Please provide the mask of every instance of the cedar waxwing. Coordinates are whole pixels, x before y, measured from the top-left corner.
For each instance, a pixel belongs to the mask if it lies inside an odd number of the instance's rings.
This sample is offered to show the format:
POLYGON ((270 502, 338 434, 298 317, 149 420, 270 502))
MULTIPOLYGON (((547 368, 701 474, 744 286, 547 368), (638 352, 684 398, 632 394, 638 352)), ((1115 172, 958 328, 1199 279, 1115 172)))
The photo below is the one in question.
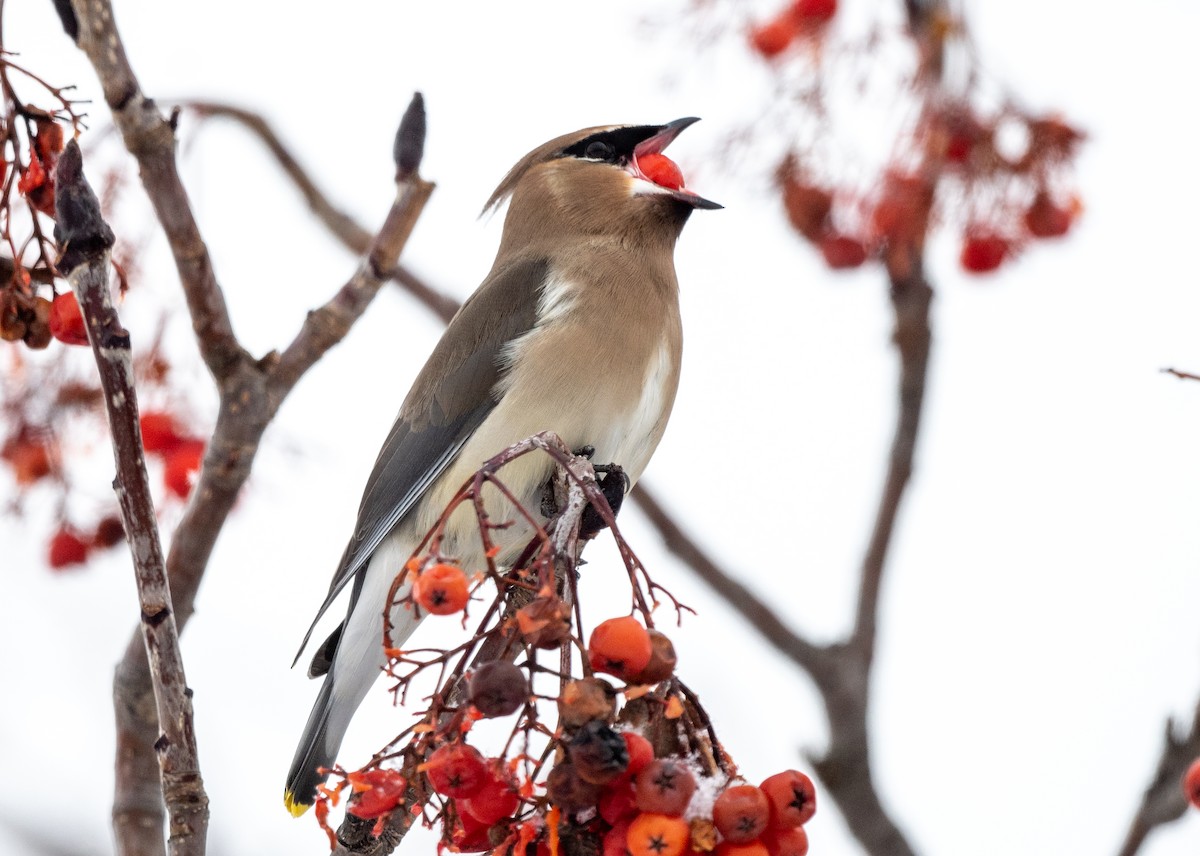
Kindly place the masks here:
MULTIPOLYGON (((390 584, 461 485, 487 460, 509 445, 541 431, 554 430, 571 449, 594 448, 593 461, 623 466, 630 488, 643 471, 664 432, 678 385, 682 339, 673 248, 693 208, 721 208, 685 189, 674 167, 659 154, 694 118, 659 125, 593 127, 554 139, 529 153, 512 168, 489 199, 485 211, 512 197, 497 256, 488 276, 452 320, 405 399, 365 487, 356 525, 313 626, 347 583, 352 583, 347 617, 315 654, 309 676, 326 675, 288 773, 284 803, 297 816, 313 803, 323 767, 331 766, 352 716, 383 668, 382 617, 390 584)), ((527 455, 504 467, 499 476, 525 507, 536 513, 554 465, 546 456, 527 455)), ((463 505, 447 524, 441 550, 469 571, 485 566, 474 511, 463 505)), ((501 565, 513 562, 533 532, 494 490, 485 499, 491 519, 519 521, 494 533, 501 565)), ((393 611, 393 644, 401 645, 420 620, 400 606, 393 611)))

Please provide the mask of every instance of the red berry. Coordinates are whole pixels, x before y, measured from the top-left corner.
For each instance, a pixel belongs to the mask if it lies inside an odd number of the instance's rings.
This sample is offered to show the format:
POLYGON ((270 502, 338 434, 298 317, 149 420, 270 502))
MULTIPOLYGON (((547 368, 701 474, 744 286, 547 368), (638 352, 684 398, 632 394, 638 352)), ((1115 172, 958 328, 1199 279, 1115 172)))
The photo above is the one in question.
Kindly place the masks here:
POLYGON ((635 779, 635 788, 637 805, 641 811, 664 815, 682 816, 686 809, 696 788, 695 776, 685 767, 673 759, 661 759, 651 762, 635 779))
POLYGON ((1200 808, 1200 758, 1197 758, 1189 767, 1183 779, 1183 786, 1186 798, 1193 807, 1200 808))
POLYGON ((677 190, 683 188, 684 184, 682 173, 678 165, 665 155, 660 153, 651 153, 636 158, 636 165, 639 172, 646 178, 655 184, 667 188, 677 190))
POLYGON ((867 249, 863 242, 852 237, 835 233, 829 233, 821 238, 820 247, 823 257, 830 268, 836 270, 855 268, 863 264, 867 257, 867 249))
POLYGON ((960 263, 967 272, 978 274, 992 272, 999 268, 1008 256, 1011 250, 1010 242, 1002 236, 987 232, 968 233, 964 241, 960 256, 960 263))
POLYGON ((417 603, 427 611, 436 615, 447 615, 459 612, 466 606, 469 599, 469 587, 467 578, 462 569, 450 564, 436 564, 421 573, 413 586, 413 596, 417 603))
POLYGON ((765 794, 770 802, 771 826, 776 829, 784 829, 803 825, 814 815, 816 808, 815 788, 810 778, 803 773, 793 770, 788 770, 769 777, 761 783, 760 788, 765 794))
POLYGON ((757 840, 741 843, 726 840, 719 843, 714 852, 714 856, 770 856, 769 852, 764 844, 757 840))
POLYGON ((623 678, 637 673, 646 667, 651 658, 652 644, 646 629, 632 616, 604 620, 592 631, 588 646, 589 660, 593 670, 610 674, 623 678))
POLYGON ((1072 224, 1073 213, 1069 208, 1057 206, 1045 191, 1040 191, 1023 217, 1028 232, 1035 237, 1042 238, 1058 237, 1066 234, 1072 224))
POLYGON ((164 485, 171 493, 184 500, 189 496, 197 474, 200 469, 205 448, 204 441, 190 439, 182 441, 167 457, 163 475, 164 485))
POLYGON ((626 834, 626 844, 631 856, 681 856, 688 843, 689 837, 689 825, 680 817, 651 813, 643 813, 633 819, 626 834))
POLYGON ((766 848, 770 856, 806 856, 809 848, 807 835, 802 826, 784 829, 769 829, 764 832, 760 839, 766 848))
POLYGON ((745 844, 755 840, 767 828, 770 818, 770 803, 763 791, 752 785, 744 784, 729 787, 718 796, 713 805, 713 822, 725 840, 735 844, 745 844))
POLYGON ((479 852, 488 851, 493 848, 489 833, 491 824, 484 823, 473 817, 460 811, 458 824, 454 827, 451 837, 452 849, 456 852, 479 852))
POLYGON ((492 777, 484 757, 475 748, 460 742, 443 744, 431 754, 422 768, 435 792, 457 798, 471 796, 480 790, 492 777))
POLYGON ((50 447, 41 438, 27 435, 10 440, 0 451, 0 457, 7 461, 11 467, 17 484, 21 486, 27 486, 40 480, 51 473, 53 468, 50 447))
POLYGON ((184 438, 178 433, 174 417, 170 414, 165 412, 150 411, 142 414, 139 421, 144 451, 151 453, 169 453, 179 446, 184 438))
POLYGON ((352 802, 348 809, 349 813, 364 819, 375 819, 387 814, 395 808, 406 792, 407 783, 405 779, 398 771, 389 769, 374 769, 369 771, 350 773, 347 778, 353 790, 358 796, 357 801, 352 802))
POLYGON ((795 0, 790 11, 795 20, 800 24, 817 25, 826 23, 833 18, 837 10, 837 0, 795 0))
POLYGON ((601 856, 630 856, 627 841, 628 831, 632 821, 632 816, 614 823, 612 829, 603 837, 601 856))
POLYGON ((79 345, 87 345, 88 341, 85 321, 74 293, 67 291, 56 295, 52 303, 49 321, 50 332, 53 336, 66 344, 79 345))
POLYGON ((750 32, 750 42, 753 49, 765 58, 773 58, 785 51, 798 35, 798 30, 795 22, 790 15, 784 15, 756 27, 750 32))
POLYGON ((122 541, 125 535, 123 522, 119 516, 110 515, 100 520, 91 538, 92 547, 108 548, 122 541))
POLYGON ((633 784, 629 779, 622 778, 613 783, 601 792, 597 805, 601 817, 610 824, 615 825, 622 819, 631 817, 638 812, 633 784))
POLYGON ((73 565, 86 563, 90 548, 86 541, 78 536, 75 532, 66 526, 61 526, 52 537, 49 546, 47 560, 50 567, 54 569, 60 569, 73 565))
POLYGON ((519 797, 509 781, 500 775, 495 767, 491 767, 489 771, 490 775, 487 781, 471 796, 457 799, 456 804, 461 813, 469 815, 479 821, 491 825, 514 815, 520 803, 519 797))
POLYGON ((629 759, 629 763, 624 776, 629 778, 637 775, 654 760, 653 747, 649 740, 635 732, 627 731, 620 734, 625 741, 629 759))
POLYGON ((921 176, 891 169, 885 174, 879 198, 871 214, 873 236, 895 246, 911 243, 920 237, 925 228, 933 201, 934 188, 930 182, 921 176))
POLYGON ((810 241, 818 242, 829 229, 829 217, 833 202, 832 194, 824 189, 799 180, 788 179, 783 182, 783 201, 787 215, 792 226, 802 235, 810 241))

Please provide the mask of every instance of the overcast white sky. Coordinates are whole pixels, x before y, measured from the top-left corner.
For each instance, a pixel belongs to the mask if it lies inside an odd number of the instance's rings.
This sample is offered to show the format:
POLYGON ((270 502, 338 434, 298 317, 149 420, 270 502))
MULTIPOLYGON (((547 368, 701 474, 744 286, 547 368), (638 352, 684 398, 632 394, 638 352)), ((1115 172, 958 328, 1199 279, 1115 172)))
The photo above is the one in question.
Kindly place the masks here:
MULTIPOLYGON (((1200 297, 1193 254, 1199 174, 1194 103, 1200 9, 1186 0, 1086 7, 1066 0, 971 4, 987 70, 1039 109, 1060 108, 1092 134, 1078 173, 1088 212, 1074 235, 1057 247, 1038 247, 987 281, 959 274, 953 235, 931 246, 936 341, 924 431, 887 578, 872 720, 881 794, 921 854, 1112 854, 1158 757, 1165 717, 1188 714, 1200 693, 1200 535, 1197 531, 1200 387, 1161 376, 1161 366, 1200 369, 1200 297)), ((890 438, 895 376, 885 284, 878 270, 834 277, 787 229, 763 179, 769 164, 720 161, 720 139, 762 107, 768 76, 733 50, 685 50, 667 3, 658 30, 636 26, 648 4, 472 3, 142 3, 116 3, 131 58, 148 94, 226 99, 264 111, 342 207, 377 225, 392 197, 390 152, 395 123, 414 88, 426 94, 430 129, 425 174, 440 185, 405 257, 418 271, 463 298, 488 269, 501 222, 474 219, 499 178, 525 151, 553 136, 589 124, 703 117, 671 150, 695 188, 728 208, 694 216, 677 250, 687 342, 682 386, 673 422, 647 475, 703 544, 814 637, 832 640, 849 625, 859 564, 890 438)), ((326 841, 310 818, 294 822, 281 807, 282 780, 316 688, 288 666, 345 541, 374 452, 440 327, 402 293, 387 291, 349 338, 301 384, 269 434, 253 481, 219 543, 184 646, 212 812, 212 854, 322 853, 326 841)), ((106 852, 112 755, 110 677, 137 616, 128 564, 114 553, 78 573, 53 576, 40 563, 53 509, 34 497, 27 520, 0 522, 6 595, 0 602, 1 743, 10 785, 0 796, 0 853, 25 852, 12 828, 38 824, 54 837, 106 852)), ((240 336, 253 352, 279 347, 355 265, 312 221, 267 158, 240 130, 212 125, 184 148, 184 171, 240 336)), ((752 780, 793 764, 826 739, 822 711, 810 684, 666 555, 633 510, 623 528, 656 576, 701 613, 674 633, 682 673, 708 705, 727 747, 752 780)), ((56 82, 77 82, 99 129, 105 115, 94 79, 43 3, 7 4, 4 45, 56 82)), ((357 765, 401 722, 382 691, 363 707, 342 758, 357 765)), ((859 853, 828 799, 809 828, 816 856, 859 853)), ((1154 836, 1146 856, 1200 853, 1200 820, 1194 815, 1154 836)), ((621 607, 605 603, 613 555, 597 550, 583 583, 593 620, 621 607)), ((181 306, 161 241, 144 258, 155 300, 181 306)), ((182 373, 197 423, 211 424, 213 401, 200 368, 182 373)), ((106 500, 111 463, 97 441, 82 507, 106 500)), ((875 4, 843 0, 851 15, 875 4)), ((176 353, 192 351, 180 326, 176 353)))

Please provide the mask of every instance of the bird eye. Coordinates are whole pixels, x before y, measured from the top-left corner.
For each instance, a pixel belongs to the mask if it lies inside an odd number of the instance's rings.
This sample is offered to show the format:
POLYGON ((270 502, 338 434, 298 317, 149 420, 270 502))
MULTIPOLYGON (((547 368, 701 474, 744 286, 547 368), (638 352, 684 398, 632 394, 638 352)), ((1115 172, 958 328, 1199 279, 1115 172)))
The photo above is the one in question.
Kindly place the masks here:
POLYGON ((589 143, 586 148, 584 154, 586 158, 605 161, 610 161, 614 159, 615 151, 613 144, 597 140, 589 143))

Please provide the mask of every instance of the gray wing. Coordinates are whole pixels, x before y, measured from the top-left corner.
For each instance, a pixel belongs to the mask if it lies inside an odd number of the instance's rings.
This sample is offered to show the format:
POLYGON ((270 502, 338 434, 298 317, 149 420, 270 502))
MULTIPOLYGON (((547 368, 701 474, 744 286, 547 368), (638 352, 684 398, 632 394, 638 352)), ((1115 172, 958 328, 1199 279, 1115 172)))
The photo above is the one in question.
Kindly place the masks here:
POLYGON ((456 314, 415 381, 384 444, 365 487, 354 532, 344 552, 327 595, 302 642, 297 661, 319 620, 347 583, 365 569, 372 554, 458 454, 466 442, 497 404, 496 389, 504 370, 501 357, 505 345, 536 326, 538 301, 548 270, 548 261, 541 258, 519 260, 494 270, 456 314))

